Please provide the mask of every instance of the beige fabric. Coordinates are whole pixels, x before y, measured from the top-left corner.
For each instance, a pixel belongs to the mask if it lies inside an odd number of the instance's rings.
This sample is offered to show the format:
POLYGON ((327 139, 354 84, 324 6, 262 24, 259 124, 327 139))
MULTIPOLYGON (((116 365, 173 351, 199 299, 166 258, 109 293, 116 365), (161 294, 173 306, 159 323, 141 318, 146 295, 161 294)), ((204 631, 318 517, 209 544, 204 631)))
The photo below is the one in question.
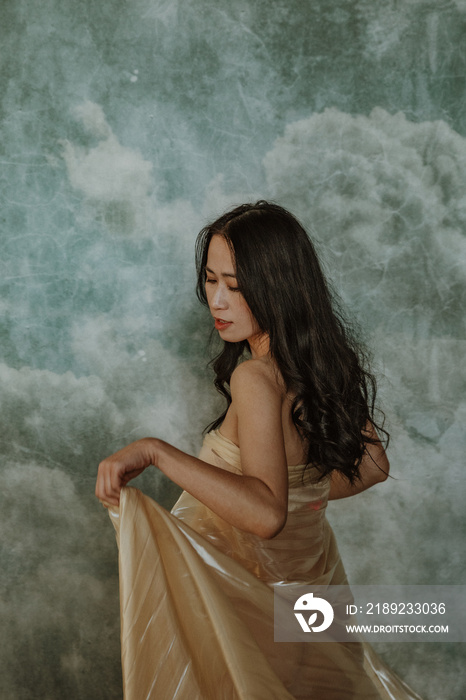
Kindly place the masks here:
MULTIPOLYGON (((303 484, 303 466, 289 467, 289 513, 286 526, 276 538, 265 540, 232 527, 184 491, 170 513, 135 488, 122 489, 120 507, 109 509, 119 545, 122 663, 125 700, 364 700, 411 700, 419 698, 385 667, 369 646, 353 643, 279 643, 273 641, 273 592, 276 587, 300 584, 343 584, 347 582, 333 533, 325 517, 329 485, 328 481, 318 481, 311 469, 303 484)), ((240 449, 216 430, 206 436, 200 455, 203 460, 230 471, 241 472, 240 449)))

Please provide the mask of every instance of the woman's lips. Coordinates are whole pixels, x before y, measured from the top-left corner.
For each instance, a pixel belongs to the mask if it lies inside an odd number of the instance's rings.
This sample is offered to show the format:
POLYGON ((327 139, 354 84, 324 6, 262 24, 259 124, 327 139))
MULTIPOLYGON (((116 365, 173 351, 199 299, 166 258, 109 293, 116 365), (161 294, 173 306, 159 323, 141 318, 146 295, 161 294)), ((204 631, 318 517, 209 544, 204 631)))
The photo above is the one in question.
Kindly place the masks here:
POLYGON ((217 319, 216 317, 215 322, 215 328, 218 330, 223 330, 227 328, 231 325, 232 325, 232 322, 226 321, 222 319, 217 319))

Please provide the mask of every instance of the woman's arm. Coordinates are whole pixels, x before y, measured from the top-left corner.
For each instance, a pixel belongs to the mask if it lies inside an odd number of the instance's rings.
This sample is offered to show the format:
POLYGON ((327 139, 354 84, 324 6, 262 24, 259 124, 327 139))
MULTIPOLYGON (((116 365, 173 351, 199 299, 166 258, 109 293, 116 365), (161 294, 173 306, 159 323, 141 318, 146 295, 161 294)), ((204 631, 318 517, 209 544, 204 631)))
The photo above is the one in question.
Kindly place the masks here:
POLYGON ((366 443, 365 453, 362 459, 359 469, 360 478, 356 480, 353 485, 339 472, 335 470, 331 474, 331 483, 329 495, 329 500, 334 500, 348 497, 354 495, 363 491, 378 483, 386 480, 389 472, 389 462, 384 449, 372 424, 368 424, 366 431, 366 435, 376 439, 377 443, 366 443))
POLYGON ((281 395, 276 383, 265 369, 261 360, 250 360, 241 364, 233 373, 230 384, 232 400, 238 421, 238 432, 242 463, 242 475, 234 474, 191 456, 161 440, 154 438, 146 438, 131 444, 103 461, 99 466, 96 489, 97 498, 108 504, 119 504, 120 489, 151 464, 157 466, 163 473, 221 517, 234 526, 268 539, 278 534, 286 522, 287 510, 287 475, 286 458, 281 420, 281 395))

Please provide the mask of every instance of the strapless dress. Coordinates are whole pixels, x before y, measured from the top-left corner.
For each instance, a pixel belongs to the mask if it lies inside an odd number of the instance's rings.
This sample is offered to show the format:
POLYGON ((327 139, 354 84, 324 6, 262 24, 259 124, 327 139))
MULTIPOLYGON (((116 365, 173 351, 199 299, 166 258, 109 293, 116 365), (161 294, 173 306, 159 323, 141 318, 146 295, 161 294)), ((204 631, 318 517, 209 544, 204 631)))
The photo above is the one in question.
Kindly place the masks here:
MULTIPOLYGON (((319 480, 317 471, 298 465, 289 467, 289 496, 287 524, 276 537, 266 540, 233 527, 184 491, 170 513, 137 489, 128 486, 122 489, 119 508, 108 509, 116 530, 119 553, 122 664, 124 700, 421 700, 381 660, 366 643, 303 643, 274 641, 274 590, 309 584, 333 585, 346 584, 347 579, 332 530, 325 516, 329 490, 329 479, 319 480)), ((199 458, 231 472, 241 473, 241 457, 239 447, 216 430, 206 434, 199 458)))

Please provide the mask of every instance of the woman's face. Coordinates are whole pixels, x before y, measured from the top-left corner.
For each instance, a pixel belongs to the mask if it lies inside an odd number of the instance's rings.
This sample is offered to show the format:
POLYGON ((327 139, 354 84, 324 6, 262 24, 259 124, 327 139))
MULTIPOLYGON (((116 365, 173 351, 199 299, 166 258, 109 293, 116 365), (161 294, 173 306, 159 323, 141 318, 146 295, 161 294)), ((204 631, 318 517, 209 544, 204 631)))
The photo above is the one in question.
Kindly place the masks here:
POLYGON ((210 311, 215 320, 215 327, 223 340, 230 342, 236 342, 248 340, 253 356, 259 354, 258 349, 263 347, 264 336, 250 310, 242 294, 238 289, 235 266, 230 249, 225 239, 220 235, 214 235, 209 245, 206 269, 206 295, 210 311))

